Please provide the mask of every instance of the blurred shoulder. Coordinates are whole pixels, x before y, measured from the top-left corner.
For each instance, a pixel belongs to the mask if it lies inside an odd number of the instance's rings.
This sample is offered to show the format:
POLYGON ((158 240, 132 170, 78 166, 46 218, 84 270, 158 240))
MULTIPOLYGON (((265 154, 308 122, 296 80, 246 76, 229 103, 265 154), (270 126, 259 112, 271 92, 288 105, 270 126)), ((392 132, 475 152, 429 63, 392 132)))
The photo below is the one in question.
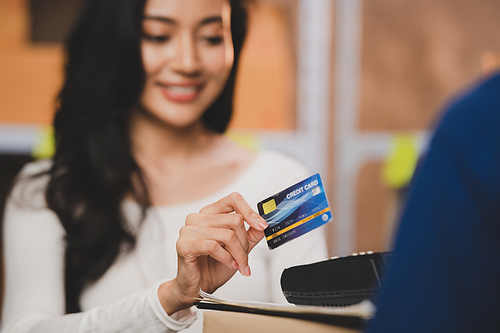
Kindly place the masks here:
POLYGON ((473 130, 483 130, 490 127, 496 127, 500 121, 500 73, 479 82, 461 93, 451 101, 446 109, 441 122, 441 126, 464 126, 473 130))
POLYGON ((478 83, 469 89, 464 91, 451 101, 446 108, 439 122, 432 141, 436 144, 444 145, 448 147, 454 147, 455 151, 473 151, 480 147, 495 147, 493 148, 500 151, 500 131, 498 131, 500 124, 500 73, 478 83))
POLYGON ((309 171, 302 163, 293 157, 281 152, 269 150, 264 150, 259 153, 260 157, 265 161, 268 169, 281 173, 285 172, 290 173, 302 173, 303 175, 307 175, 309 171))
POLYGON ((266 182, 280 186, 289 186, 309 176, 310 172, 303 164, 293 157, 277 151, 265 150, 259 152, 256 158, 256 166, 262 182, 266 182))
POLYGON ((28 163, 23 167, 16 178, 11 191, 10 199, 19 205, 25 206, 25 205, 38 207, 45 206, 45 193, 50 177, 47 172, 49 171, 52 166, 52 160, 48 159, 28 163))
POLYGON ((19 174, 19 177, 30 177, 35 176, 39 174, 47 172, 52 166, 53 163, 51 159, 42 159, 44 160, 40 160, 28 163, 23 167, 19 174))
POLYGON ((34 241, 39 242, 53 241, 60 245, 64 243, 64 239, 65 231, 56 213, 49 208, 46 201, 46 196, 47 188, 50 178, 48 172, 53 164, 51 160, 41 160, 26 164, 22 169, 16 178, 14 184, 6 202, 3 219, 3 238, 6 248, 12 248, 13 244, 30 244, 34 241))

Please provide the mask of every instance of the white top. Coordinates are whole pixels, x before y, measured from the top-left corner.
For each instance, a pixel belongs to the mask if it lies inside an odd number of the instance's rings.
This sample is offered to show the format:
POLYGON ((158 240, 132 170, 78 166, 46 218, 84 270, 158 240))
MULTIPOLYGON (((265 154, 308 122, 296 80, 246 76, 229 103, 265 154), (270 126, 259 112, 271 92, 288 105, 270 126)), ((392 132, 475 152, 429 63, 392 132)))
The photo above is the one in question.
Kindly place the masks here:
MULTIPOLYGON (((233 182, 209 196, 191 202, 168 206, 155 206, 150 208, 138 232, 136 247, 132 252, 121 256, 98 281, 84 290, 81 297, 82 313, 65 315, 64 272, 65 232, 54 212, 46 208, 44 193, 48 178, 44 177, 17 184, 6 205, 4 220, 5 292, 2 319, 2 333, 17 332, 164 332, 176 331, 189 327, 196 319, 196 309, 184 310, 170 317, 164 312, 157 295, 157 288, 162 282, 175 278, 177 270, 177 257, 175 246, 179 232, 188 214, 198 212, 202 208, 233 192, 240 192, 254 210, 258 202, 309 176, 307 170, 295 160, 276 152, 263 151, 258 154, 250 166, 233 182), (27 197, 32 207, 20 204, 27 197)), ((248 258, 253 276, 245 278, 238 273, 214 294, 228 299, 286 303, 280 285, 280 276, 285 267, 327 259, 327 252, 322 227, 271 251, 264 240, 255 247, 248 258)), ((123 208, 131 223, 135 223, 140 214, 139 206, 131 201, 125 201, 123 208)), ((23 170, 23 174, 31 175, 46 169, 50 164, 50 160, 28 164, 23 170)), ((201 332, 201 319, 187 330, 201 332)))

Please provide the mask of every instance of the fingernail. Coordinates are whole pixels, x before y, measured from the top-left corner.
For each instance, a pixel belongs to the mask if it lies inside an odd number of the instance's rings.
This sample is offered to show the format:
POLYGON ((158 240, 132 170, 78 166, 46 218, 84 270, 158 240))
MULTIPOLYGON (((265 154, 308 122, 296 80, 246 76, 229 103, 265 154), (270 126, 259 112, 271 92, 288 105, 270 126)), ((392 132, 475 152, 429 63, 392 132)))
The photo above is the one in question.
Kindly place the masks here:
POLYGON ((250 277, 251 275, 251 271, 249 266, 248 265, 245 269, 245 276, 250 277))
POLYGON ((268 227, 267 223, 261 216, 254 212, 253 212, 251 217, 258 226, 263 230, 268 227))
POLYGON ((233 260, 232 264, 231 262, 231 267, 234 269, 238 269, 238 266, 235 260, 233 260))
POLYGON ((260 217, 258 224, 263 230, 267 228, 268 226, 267 222, 261 218, 260 217))

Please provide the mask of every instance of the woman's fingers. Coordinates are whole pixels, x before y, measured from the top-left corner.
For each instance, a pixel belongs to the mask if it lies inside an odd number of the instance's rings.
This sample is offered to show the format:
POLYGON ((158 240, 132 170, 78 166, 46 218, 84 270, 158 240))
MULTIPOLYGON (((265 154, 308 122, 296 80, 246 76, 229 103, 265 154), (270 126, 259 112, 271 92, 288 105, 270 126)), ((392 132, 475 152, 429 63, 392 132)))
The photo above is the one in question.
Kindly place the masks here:
POLYGON ((208 255, 227 266, 239 270, 242 275, 249 276, 250 274, 248 266, 248 255, 246 251, 242 246, 235 232, 231 229, 213 228, 202 228, 191 226, 186 226, 181 229, 181 236, 178 242, 178 253, 185 256, 191 254, 194 258, 203 255, 208 255), (182 248, 184 244, 191 248, 182 248))
POLYGON ((265 236, 264 231, 258 230, 251 228, 250 227, 247 231, 248 249, 247 253, 249 253, 264 237, 265 236))
POLYGON ((237 237, 241 245, 246 252, 250 251, 249 250, 249 241, 247 233, 242 215, 238 214, 190 214, 186 219, 186 226, 194 226, 210 228, 221 228, 233 230, 237 237))
POLYGON ((202 214, 225 214, 235 212, 243 216, 244 220, 253 228, 261 231, 267 228, 267 222, 249 206, 245 199, 238 193, 234 192, 229 195, 223 198, 218 201, 203 208, 200 212, 202 214))
POLYGON ((202 240, 186 238, 181 238, 178 239, 176 246, 178 254, 184 258, 190 259, 188 258, 194 259, 200 256, 207 255, 211 256, 215 259, 228 267, 232 268, 233 258, 226 250, 224 250, 218 242, 214 240, 202 240))
POLYGON ((192 256, 195 258, 202 256, 209 256, 231 269, 237 269, 237 265, 235 261, 229 252, 224 249, 217 241, 213 240, 192 240, 184 241, 179 239, 177 243, 177 248, 178 254, 184 257, 192 256), (189 249, 187 253, 183 250, 189 246, 189 249))
POLYGON ((212 227, 217 228, 226 228, 234 231, 241 245, 247 254, 264 238, 264 232, 253 228, 245 229, 242 216, 238 214, 218 214, 214 215, 206 214, 190 214, 186 220, 186 226, 194 226, 208 228, 212 227))
POLYGON ((208 255, 229 267, 239 270, 242 275, 248 276, 251 274, 248 264, 248 253, 264 236, 263 230, 267 228, 267 224, 265 220, 258 215, 248 204, 240 194, 235 192, 210 205, 202 208, 199 214, 190 214, 186 219, 186 226, 181 229, 181 238, 188 238, 200 241, 189 244, 194 247, 190 252, 195 256, 208 255), (247 231, 243 222, 249 223, 250 227, 247 231), (214 241, 207 244, 206 241, 214 241), (224 251, 227 255, 222 255, 224 251))

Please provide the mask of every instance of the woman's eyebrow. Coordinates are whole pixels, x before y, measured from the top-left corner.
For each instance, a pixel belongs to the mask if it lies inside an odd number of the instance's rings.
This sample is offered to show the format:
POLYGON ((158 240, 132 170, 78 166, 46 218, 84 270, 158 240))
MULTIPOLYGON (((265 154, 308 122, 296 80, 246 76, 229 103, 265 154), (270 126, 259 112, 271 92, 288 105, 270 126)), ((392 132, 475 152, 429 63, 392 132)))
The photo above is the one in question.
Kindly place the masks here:
MULTIPOLYGON (((177 21, 171 18, 163 16, 149 16, 147 15, 142 19, 147 20, 152 20, 170 24, 174 25, 178 25, 177 21)), ((222 17, 220 16, 212 16, 204 19, 199 22, 198 26, 202 26, 213 23, 215 22, 222 23, 222 17)))
POLYGON ((160 16, 144 16, 143 20, 150 20, 159 21, 165 23, 171 24, 173 25, 177 25, 177 23, 175 20, 168 17, 160 16))
POLYGON ((222 17, 220 16, 210 16, 212 17, 208 17, 200 21, 201 22, 197 25, 201 26, 216 22, 221 23, 222 23, 222 17))

